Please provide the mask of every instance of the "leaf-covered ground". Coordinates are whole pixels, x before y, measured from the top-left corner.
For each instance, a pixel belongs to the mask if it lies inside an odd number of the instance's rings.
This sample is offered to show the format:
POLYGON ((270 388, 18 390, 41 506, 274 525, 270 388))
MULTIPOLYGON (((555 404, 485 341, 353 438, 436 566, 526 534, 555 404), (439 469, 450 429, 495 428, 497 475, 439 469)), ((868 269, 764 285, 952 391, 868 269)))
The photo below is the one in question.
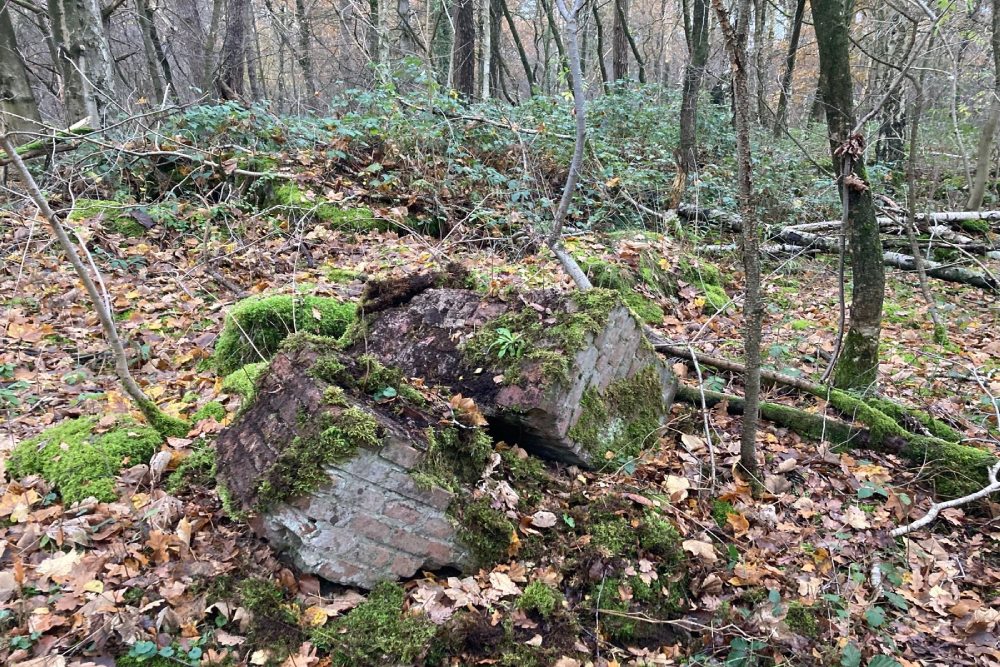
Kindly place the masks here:
MULTIPOLYGON (((924 513, 930 501, 924 472, 891 456, 862 451, 838 452, 763 421, 759 436, 767 493, 757 501, 734 476, 740 419, 714 408, 709 416, 710 445, 701 413, 681 403, 661 440, 638 461, 615 461, 598 473, 551 468, 552 484, 529 516, 516 516, 509 561, 467 577, 431 574, 406 584, 406 614, 445 628, 472 614, 478 621, 443 664, 519 664, 516 652, 490 654, 489 644, 500 636, 529 648, 551 648, 550 664, 905 665, 1000 665, 1000 530, 995 503, 944 511, 934 526, 896 542, 886 531, 924 513), (623 559, 593 546, 607 537, 588 533, 578 508, 612 507, 616 517, 664 516, 679 532, 685 565, 684 596, 663 616, 610 608, 599 596, 628 601, 644 586, 663 596, 673 584, 642 547, 623 559), (564 636, 539 603, 519 603, 537 582, 561 591, 556 618, 572 617, 573 637, 564 636), (557 535, 574 537, 551 551, 531 550, 530 543, 557 535), (611 561, 622 575, 607 587, 611 561)), ((468 267, 482 289, 570 284, 547 256, 390 233, 349 234, 311 225, 293 239, 245 219, 240 240, 225 241, 209 266, 199 236, 156 227, 137 239, 109 233, 97 216, 79 222, 132 355, 134 373, 165 410, 187 418, 208 401, 223 401, 226 418, 201 420, 187 437, 168 440, 169 463, 163 479, 142 460, 119 476, 119 501, 66 507, 38 477, 6 481, 0 501, 0 631, 0 661, 17 666, 48 655, 61 664, 138 664, 156 655, 167 664, 342 664, 315 645, 318 627, 349 633, 338 622, 365 597, 289 571, 244 525, 227 517, 210 485, 167 494, 172 469, 214 435, 239 409, 207 362, 234 292, 300 292, 356 298, 363 283, 344 274, 412 273, 454 259, 468 267), (272 583, 262 593, 245 582, 272 583)), ((0 278, 0 405, 5 411, 4 450, 66 418, 128 412, 129 405, 117 387, 97 320, 76 277, 54 248, 40 220, 10 218, 1 222, 4 264, 0 278)), ((994 449, 991 396, 1000 395, 997 303, 976 289, 933 284, 948 323, 950 344, 937 347, 914 278, 891 273, 884 333, 884 393, 929 410, 994 449)), ((802 259, 769 266, 765 337, 770 367, 814 377, 823 370, 837 324, 835 270, 829 261, 802 259)), ((736 305, 714 316, 702 290, 684 279, 679 261, 694 256, 693 244, 636 233, 612 243, 592 236, 575 239, 574 249, 626 267, 651 250, 677 278, 678 298, 660 300, 666 337, 738 359, 741 326, 736 305)), ((739 390, 738 381, 703 367, 707 387, 739 390)), ((818 410, 825 407, 777 388, 766 397, 818 410)), ((739 294, 739 272, 724 259, 722 277, 728 295, 739 294)), ((413 662, 430 660, 418 650, 413 662)))

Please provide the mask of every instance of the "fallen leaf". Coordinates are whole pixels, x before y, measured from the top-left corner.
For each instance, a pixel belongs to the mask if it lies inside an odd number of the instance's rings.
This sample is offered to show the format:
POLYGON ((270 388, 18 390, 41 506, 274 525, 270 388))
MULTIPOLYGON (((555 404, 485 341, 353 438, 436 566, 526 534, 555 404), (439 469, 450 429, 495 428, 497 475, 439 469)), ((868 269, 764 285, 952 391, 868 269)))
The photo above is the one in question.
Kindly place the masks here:
POLYGON ((683 549, 697 556, 705 562, 715 562, 718 558, 713 547, 710 543, 697 540, 685 540, 681 543, 683 549))

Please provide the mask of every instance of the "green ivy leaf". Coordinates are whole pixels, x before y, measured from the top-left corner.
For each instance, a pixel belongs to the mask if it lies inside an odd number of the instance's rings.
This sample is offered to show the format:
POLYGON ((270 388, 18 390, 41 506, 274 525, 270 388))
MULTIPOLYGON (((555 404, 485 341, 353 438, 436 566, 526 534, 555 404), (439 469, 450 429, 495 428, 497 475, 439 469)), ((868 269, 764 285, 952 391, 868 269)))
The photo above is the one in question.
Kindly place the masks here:
POLYGON ((868 663, 868 667, 902 667, 898 661, 885 655, 879 655, 872 658, 868 663))

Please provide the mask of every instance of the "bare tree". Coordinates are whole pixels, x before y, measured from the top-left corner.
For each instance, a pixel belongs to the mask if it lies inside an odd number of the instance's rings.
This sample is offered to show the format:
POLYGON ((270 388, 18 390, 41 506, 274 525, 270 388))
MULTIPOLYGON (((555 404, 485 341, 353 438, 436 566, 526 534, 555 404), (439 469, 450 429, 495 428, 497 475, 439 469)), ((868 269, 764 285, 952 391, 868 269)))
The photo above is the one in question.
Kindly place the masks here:
POLYGON ((474 0, 456 0, 454 13, 455 25, 455 34, 453 47, 454 69, 453 87, 467 99, 471 99, 475 94, 476 65, 475 60, 475 44, 476 24, 474 0))
POLYGON ((698 100, 709 54, 709 20, 710 16, 708 0, 683 0, 685 35, 688 48, 688 60, 683 83, 681 112, 679 121, 680 127, 679 164, 685 175, 692 173, 697 169, 697 116, 698 100), (690 5, 690 15, 687 14, 690 5))
POLYGON ((219 68, 216 77, 216 83, 221 99, 241 100, 246 98, 247 64, 249 51, 247 22, 248 10, 248 0, 226 0, 225 8, 226 18, 226 27, 219 68))
POLYGON ((795 0, 795 8, 791 23, 788 45, 785 60, 785 66, 781 81, 781 85, 773 128, 775 137, 781 136, 787 128, 788 105, 792 87, 792 79, 794 71, 802 28, 806 0, 795 0))
POLYGON ((747 47, 749 28, 750 0, 738 0, 735 27, 731 21, 722 0, 713 0, 713 5, 721 27, 732 69, 733 103, 733 122, 737 142, 738 194, 742 220, 741 253, 745 274, 744 322, 745 391, 743 424, 741 435, 740 466, 752 481, 757 478, 756 442, 761 372, 761 359, 760 355, 763 308, 760 295, 761 283, 757 217, 753 199, 750 138, 751 106, 748 79, 748 59, 747 47))
POLYGON ((819 48, 822 90, 832 157, 840 175, 839 184, 843 192, 844 214, 852 267, 852 291, 849 328, 837 357, 833 379, 837 387, 866 390, 877 382, 881 322, 885 283, 881 241, 870 187, 867 181, 863 152, 865 139, 859 134, 854 134, 855 116, 849 47, 850 48, 848 0, 812 0, 812 12, 819 48))

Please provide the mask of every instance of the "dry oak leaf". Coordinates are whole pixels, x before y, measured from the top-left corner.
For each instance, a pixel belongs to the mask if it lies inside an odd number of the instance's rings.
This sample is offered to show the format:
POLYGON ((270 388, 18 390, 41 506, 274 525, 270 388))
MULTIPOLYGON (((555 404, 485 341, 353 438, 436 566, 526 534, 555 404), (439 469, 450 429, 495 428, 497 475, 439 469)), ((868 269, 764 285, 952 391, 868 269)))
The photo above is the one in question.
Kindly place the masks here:
POLYGON ((683 549, 697 556, 702 560, 709 563, 715 562, 718 558, 713 547, 710 543, 698 540, 683 540, 682 545, 683 549))
POLYGON ((540 510, 534 513, 531 518, 531 525, 540 528, 548 528, 554 526, 557 520, 556 515, 552 512, 540 510))

